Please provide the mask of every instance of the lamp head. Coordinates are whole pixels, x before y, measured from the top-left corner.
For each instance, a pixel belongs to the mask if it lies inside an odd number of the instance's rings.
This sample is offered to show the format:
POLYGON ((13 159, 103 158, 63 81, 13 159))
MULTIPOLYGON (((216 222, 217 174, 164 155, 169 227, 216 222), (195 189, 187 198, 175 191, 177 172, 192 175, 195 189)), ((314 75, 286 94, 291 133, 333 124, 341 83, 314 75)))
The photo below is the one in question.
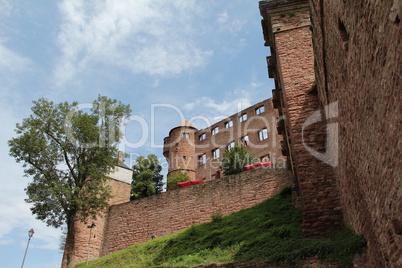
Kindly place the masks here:
POLYGON ((28 233, 29 238, 31 238, 33 236, 34 232, 33 228, 32 230, 31 228, 28 233))

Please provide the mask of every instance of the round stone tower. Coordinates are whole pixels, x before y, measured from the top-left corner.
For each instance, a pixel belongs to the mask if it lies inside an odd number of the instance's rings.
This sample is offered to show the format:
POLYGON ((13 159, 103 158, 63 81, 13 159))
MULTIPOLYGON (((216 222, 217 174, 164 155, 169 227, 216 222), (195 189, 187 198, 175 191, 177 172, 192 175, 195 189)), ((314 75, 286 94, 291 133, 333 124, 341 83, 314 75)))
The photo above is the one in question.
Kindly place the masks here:
POLYGON ((197 129, 190 124, 187 120, 185 120, 176 127, 170 130, 168 137, 164 138, 164 148, 163 153, 168 162, 168 169, 167 180, 169 180, 169 176, 176 173, 180 171, 187 174, 191 180, 195 179, 196 158, 195 151, 195 134, 197 129))

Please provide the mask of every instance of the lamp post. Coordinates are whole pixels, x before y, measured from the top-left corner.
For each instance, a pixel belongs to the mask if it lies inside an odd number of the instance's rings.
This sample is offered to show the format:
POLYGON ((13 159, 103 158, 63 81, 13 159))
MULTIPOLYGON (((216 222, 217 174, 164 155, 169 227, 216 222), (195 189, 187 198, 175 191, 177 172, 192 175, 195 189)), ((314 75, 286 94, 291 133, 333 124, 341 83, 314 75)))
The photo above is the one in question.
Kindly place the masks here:
POLYGON ((90 229, 89 238, 88 244, 87 259, 86 263, 88 267, 89 256, 90 250, 90 246, 91 236, 92 228, 94 228, 96 226, 94 222, 92 222, 92 224, 86 227, 90 229))
POLYGON ((23 268, 25 260, 29 245, 31 239, 34 233, 34 230, 32 229, 30 229, 28 233, 28 240, 27 245, 24 256, 23 261, 21 267, 22 268, 23 268))

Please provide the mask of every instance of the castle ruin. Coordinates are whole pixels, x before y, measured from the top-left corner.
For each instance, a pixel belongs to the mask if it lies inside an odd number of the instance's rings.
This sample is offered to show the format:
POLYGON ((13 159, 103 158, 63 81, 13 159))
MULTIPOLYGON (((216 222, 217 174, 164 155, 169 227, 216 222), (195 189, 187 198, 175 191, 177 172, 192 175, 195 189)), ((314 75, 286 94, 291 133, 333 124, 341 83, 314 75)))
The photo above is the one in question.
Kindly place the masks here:
MULTIPOLYGON (((272 170, 262 169, 245 172, 237 177, 231 177, 210 181, 199 187, 194 186, 157 195, 144 199, 111 206, 103 219, 104 223, 97 252, 90 252, 95 257, 102 256, 148 239, 156 232, 163 235, 209 220, 212 212, 217 209, 230 213, 266 199, 281 187, 292 183, 294 205, 302 208, 303 232, 310 237, 325 237, 331 232, 345 225, 366 238, 367 242, 365 267, 402 267, 402 168, 401 161, 402 99, 400 66, 401 60, 401 27, 402 5, 400 0, 369 1, 321 0, 271 0, 260 2, 260 7, 265 45, 270 47, 271 56, 267 58, 269 76, 275 79, 272 103, 282 120, 278 121, 278 132, 283 138, 281 151, 288 159, 291 174, 283 170, 272 170), (260 188, 252 181, 243 177, 259 178, 254 182, 265 186, 260 188)), ((219 141, 218 134, 229 120, 217 122, 219 132, 212 136, 215 125, 199 131, 186 122, 173 129, 165 140, 164 155, 169 159, 169 173, 185 170, 192 179, 200 178, 210 180, 215 171, 215 166, 203 169, 199 162, 199 156, 205 154, 213 161, 213 150, 222 150, 231 142, 237 140, 248 132, 240 132, 237 136, 227 135, 231 139, 219 141), (210 135, 211 140, 203 150, 191 147, 185 143, 202 144, 202 134, 210 135), (215 137, 218 143, 211 143, 215 137)), ((87 241, 77 245, 77 250, 87 254, 87 241)), ((241 114, 231 116, 234 125, 241 114)), ((267 146, 264 153, 271 154, 267 146)))
POLYGON ((276 127, 278 118, 278 114, 273 106, 272 99, 267 99, 243 110, 204 129, 198 130, 194 127, 186 120, 169 132, 169 136, 164 139, 164 146, 163 153, 169 164, 167 179, 169 180, 170 175, 181 171, 187 174, 191 180, 200 179, 205 181, 209 181, 220 177, 219 167, 222 155, 228 149, 232 148, 236 144, 242 144, 255 157, 255 161, 266 162, 272 162, 274 167, 286 168, 286 159, 282 156, 281 145, 282 138, 278 136, 276 127))

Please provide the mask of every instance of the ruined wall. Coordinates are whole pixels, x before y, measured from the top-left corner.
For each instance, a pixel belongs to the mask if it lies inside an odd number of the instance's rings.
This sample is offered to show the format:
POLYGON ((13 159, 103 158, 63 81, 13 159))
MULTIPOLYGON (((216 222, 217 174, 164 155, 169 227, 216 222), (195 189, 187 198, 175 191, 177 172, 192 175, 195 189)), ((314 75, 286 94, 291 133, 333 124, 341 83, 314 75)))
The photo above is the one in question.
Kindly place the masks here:
POLYGON ((262 24, 266 45, 271 47, 271 56, 268 60, 269 75, 275 79, 276 88, 274 92, 276 104, 285 117, 285 139, 289 147, 292 168, 295 175, 293 180, 294 192, 298 194, 296 200, 302 208, 303 232, 310 237, 319 237, 324 236, 340 227, 342 223, 342 214, 340 208, 339 196, 332 166, 319 157, 326 154, 327 134, 327 126, 323 111, 319 103, 315 88, 314 58, 313 51, 308 0, 277 0, 260 2, 261 14, 264 18, 262 24))
POLYGON ((282 156, 280 144, 282 137, 277 134, 276 123, 278 115, 277 111, 273 108, 272 99, 266 99, 235 114, 214 124, 207 128, 197 131, 195 141, 197 158, 205 153, 207 161, 204 165, 199 161, 197 162, 196 179, 212 180, 211 175, 214 175, 216 171, 220 166, 221 158, 226 149, 228 144, 232 142, 243 144, 256 158, 256 160, 261 160, 262 157, 267 156, 265 162, 271 161, 276 164, 280 163, 281 167, 285 167, 285 158, 282 156), (265 128, 267 129, 268 138, 260 141, 258 132, 265 128), (220 148, 220 157, 214 160, 212 150, 220 148), (264 107, 264 112, 257 114, 256 109, 260 107, 264 107), (219 132, 212 136, 212 129, 219 127, 219 132), (231 120, 233 125, 228 128, 224 125, 231 120), (199 140, 202 133, 206 136, 205 140, 199 140), (246 115, 247 119, 241 122, 240 117, 246 115), (248 141, 243 141, 242 138, 248 136, 248 141))
POLYGON ((169 136, 164 138, 164 155, 168 161, 169 165, 168 180, 170 174, 174 174, 180 170, 188 174, 191 179, 202 179, 205 181, 213 180, 216 172, 219 168, 223 154, 230 143, 239 143, 244 145, 255 157, 257 161, 272 162, 279 168, 284 168, 286 165, 286 160, 282 154, 280 144, 283 138, 277 134, 276 124, 278 113, 273 106, 272 99, 267 99, 226 118, 204 129, 197 130, 186 120, 169 132, 169 136), (263 129, 267 129, 267 138, 260 140, 259 133, 263 129), (214 158, 213 153, 216 148, 220 150, 219 157, 214 158), (205 164, 201 160, 201 155, 205 155, 205 164), (263 107, 263 112, 257 113, 258 108, 263 107), (214 128, 218 128, 218 133, 212 133, 214 128), (247 141, 243 140, 246 135, 247 141), (188 136, 184 137, 187 132, 188 136), (231 125, 227 125, 229 121, 231 125))
POLYGON ((169 176, 175 174, 179 173, 181 171, 187 174, 191 180, 195 179, 196 160, 195 149, 195 143, 194 141, 196 136, 195 133, 197 129, 192 126, 188 121, 184 120, 180 125, 174 128, 169 132, 169 136, 164 138, 164 144, 163 153, 168 162, 168 171, 167 178, 169 181, 169 176))
POLYGON ((225 215, 256 205, 277 193, 285 186, 290 184, 290 175, 288 171, 269 168, 260 168, 197 185, 171 191, 122 204, 110 207, 107 220, 102 255, 106 255, 128 247, 133 244, 150 240, 152 235, 161 236, 184 229, 194 224, 200 224, 211 220, 211 214, 217 211, 221 211, 225 215))
MULTIPOLYGON (((77 220, 74 224, 74 260, 75 264, 98 258, 100 255, 103 241, 104 229, 107 217, 107 210, 103 211, 100 211, 97 216, 96 220, 88 219, 86 223, 77 220), (92 229, 87 227, 92 226, 92 229)), ((110 188, 112 198, 108 200, 108 205, 115 205, 130 201, 131 192, 132 170, 122 162, 123 153, 119 152, 116 166, 106 175, 106 186, 110 188)), ((64 250, 61 266, 62 268, 67 267, 67 252, 64 250)), ((71 248, 70 244, 66 244, 64 248, 71 248)))
POLYGON ((320 100, 323 106, 337 101, 339 109, 337 121, 339 130, 339 162, 335 170, 339 186, 342 207, 346 223, 357 232, 363 234, 368 242, 368 254, 371 259, 370 267, 402 267, 402 167, 401 163, 402 129, 401 117, 402 111, 401 58, 402 53, 401 43, 402 29, 400 21, 402 14, 402 4, 400 0, 367 1, 359 0, 352 1, 334 0, 329 1, 319 0, 310 0, 312 17, 314 49, 316 60, 317 86, 320 100))
MULTIPOLYGON (((75 227, 75 241, 76 245, 75 254, 75 262, 77 263, 84 262, 88 259, 89 260, 95 259, 99 257, 101 252, 102 245, 104 237, 104 231, 105 225, 107 218, 107 214, 103 213, 100 213, 96 220, 90 220, 86 223, 76 222, 75 227), (93 222, 95 223, 95 227, 91 228, 92 229, 88 228, 93 222), (89 238, 91 234, 91 240, 89 238), (88 246, 90 242, 90 248, 88 246)), ((131 184, 111 179, 108 182, 111 188, 113 199, 108 203, 111 205, 121 204, 130 200, 131 184)))

